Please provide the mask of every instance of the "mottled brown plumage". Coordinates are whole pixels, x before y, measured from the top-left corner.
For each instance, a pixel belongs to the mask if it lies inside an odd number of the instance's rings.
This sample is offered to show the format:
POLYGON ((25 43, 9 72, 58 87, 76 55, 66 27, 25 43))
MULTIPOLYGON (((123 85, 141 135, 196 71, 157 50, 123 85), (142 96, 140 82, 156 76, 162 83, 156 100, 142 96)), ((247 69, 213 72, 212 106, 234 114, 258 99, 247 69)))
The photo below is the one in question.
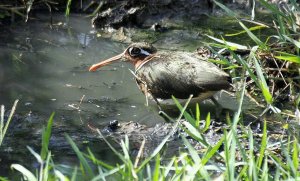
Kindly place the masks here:
POLYGON ((123 53, 107 60, 91 66, 90 71, 94 71, 99 68, 122 58, 133 63, 135 67, 135 75, 138 85, 145 95, 151 95, 156 101, 162 99, 169 99, 173 96, 180 99, 187 99, 191 94, 195 97, 200 97, 200 101, 212 96, 216 92, 220 90, 229 88, 230 86, 228 80, 229 76, 215 65, 212 63, 199 59, 192 53, 176 51, 157 51, 152 45, 145 43, 134 43, 127 48, 123 53))

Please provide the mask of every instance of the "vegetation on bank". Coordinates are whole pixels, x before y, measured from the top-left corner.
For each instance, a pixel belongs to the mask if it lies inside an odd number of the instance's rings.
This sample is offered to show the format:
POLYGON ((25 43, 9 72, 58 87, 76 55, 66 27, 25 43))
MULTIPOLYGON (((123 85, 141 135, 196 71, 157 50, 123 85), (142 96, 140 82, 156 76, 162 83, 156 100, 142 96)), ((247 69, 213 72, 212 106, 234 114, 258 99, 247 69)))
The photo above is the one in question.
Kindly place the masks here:
MULTIPOLYGON (((247 27, 244 20, 239 18, 230 10, 222 4, 214 2, 234 18, 243 30, 231 34, 230 36, 238 36, 245 33, 253 41, 253 45, 244 45, 226 41, 226 37, 209 37, 218 43, 210 43, 214 50, 218 49, 218 59, 211 60, 224 66, 240 85, 237 89, 240 95, 239 108, 233 115, 225 117, 229 127, 223 130, 224 134, 214 145, 208 144, 202 133, 207 132, 211 121, 209 115, 201 127, 200 110, 198 106, 195 115, 190 114, 185 110, 189 101, 183 106, 174 100, 181 112, 180 116, 176 119, 169 118, 174 124, 173 130, 157 147, 148 157, 142 157, 145 142, 142 142, 139 152, 135 158, 130 156, 130 140, 126 137, 121 142, 121 150, 116 150, 98 130, 99 139, 104 140, 110 148, 121 161, 115 165, 109 164, 97 159, 90 150, 81 151, 67 134, 66 139, 78 157, 79 165, 75 166, 55 164, 52 158, 51 152, 48 148, 51 135, 51 128, 54 117, 53 113, 49 119, 47 127, 43 130, 40 154, 28 146, 29 150, 39 163, 39 169, 26 168, 19 164, 12 164, 11 168, 20 172, 25 179, 34 181, 39 180, 212 180, 216 179, 225 180, 300 180, 299 157, 300 144, 298 140, 300 115, 298 106, 300 101, 299 90, 299 68, 300 58, 299 54, 300 42, 299 37, 299 15, 300 9, 296 1, 291 0, 290 4, 279 6, 260 0, 261 4, 270 11, 273 17, 272 25, 251 20, 252 27, 247 27), (250 126, 243 124, 242 107, 243 100, 246 90, 256 97, 264 99, 265 107, 264 113, 276 114, 277 119, 281 119, 281 133, 275 141, 268 129, 268 122, 273 121, 260 115, 264 127, 259 134, 253 131, 250 126), (185 130, 181 135, 183 151, 169 159, 163 153, 169 139, 177 129, 185 130), (276 34, 271 35, 264 42, 255 32, 266 28, 275 30, 276 34), (187 138, 186 133, 194 141, 201 145, 202 150, 196 150, 187 138), (277 106, 283 101, 293 103, 286 106, 290 109, 277 106), (230 54, 231 60, 224 56, 225 49, 230 54), (249 52, 248 56, 240 56, 240 52, 249 52)), ((6 122, 4 118, 4 108, 1 107, 0 147, 14 111, 12 111, 6 122)), ((7 180, 3 176, 0 180, 7 180)), ((256 17, 253 11, 252 17, 256 17)))

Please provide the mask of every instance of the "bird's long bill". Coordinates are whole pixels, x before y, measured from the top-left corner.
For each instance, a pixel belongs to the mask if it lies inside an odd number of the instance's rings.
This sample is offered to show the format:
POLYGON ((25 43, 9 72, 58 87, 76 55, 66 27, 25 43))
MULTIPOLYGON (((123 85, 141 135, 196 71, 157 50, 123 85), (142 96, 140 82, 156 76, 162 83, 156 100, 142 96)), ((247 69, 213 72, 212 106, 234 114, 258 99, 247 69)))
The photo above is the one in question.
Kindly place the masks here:
POLYGON ((107 65, 112 63, 116 61, 121 59, 123 57, 124 53, 122 53, 120 54, 115 56, 100 62, 96 64, 93 64, 89 69, 89 71, 95 71, 100 68, 107 65))

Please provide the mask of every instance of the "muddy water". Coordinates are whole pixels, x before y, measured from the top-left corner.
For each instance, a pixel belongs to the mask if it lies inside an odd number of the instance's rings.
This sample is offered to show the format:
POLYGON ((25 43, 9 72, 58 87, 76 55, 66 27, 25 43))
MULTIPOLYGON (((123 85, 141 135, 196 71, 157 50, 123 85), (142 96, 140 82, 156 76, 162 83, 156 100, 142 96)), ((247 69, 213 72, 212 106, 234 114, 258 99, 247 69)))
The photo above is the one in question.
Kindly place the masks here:
POLYGON ((47 19, 35 20, 26 24, 20 23, 9 27, 1 28, 0 43, 0 104, 4 104, 8 110, 16 98, 20 100, 17 109, 17 114, 11 125, 1 148, 0 161, 0 175, 5 174, 11 163, 19 162, 23 163, 28 159, 33 159, 31 155, 27 157, 23 155, 29 155, 26 145, 32 146, 38 151, 40 147, 41 130, 52 112, 56 112, 51 143, 52 150, 59 155, 70 148, 64 138, 64 133, 69 134, 82 147, 89 146, 101 155, 107 158, 105 146, 98 143, 92 144, 97 138, 97 134, 93 133, 89 127, 101 127, 116 119, 120 122, 136 121, 153 126, 157 122, 161 122, 162 118, 157 115, 156 107, 145 107, 145 98, 139 90, 129 69, 134 69, 127 63, 118 63, 104 68, 100 71, 92 73, 87 71, 89 66, 101 60, 112 56, 123 51, 127 44, 121 44, 105 38, 97 37, 90 25, 89 19, 82 16, 72 16, 69 20, 69 25, 63 25, 66 21, 64 15, 54 17, 55 24, 51 30, 47 19))
MULTIPOLYGON (((56 112, 50 146, 50 150, 54 153, 54 160, 60 163, 72 163, 76 156, 65 139, 64 134, 69 134, 82 150, 89 146, 98 158, 113 161, 114 156, 104 143, 98 140, 98 136, 91 128, 102 128, 111 121, 116 120, 123 122, 134 121, 151 126, 164 121, 157 113, 156 105, 146 106, 145 96, 139 90, 129 69, 134 69, 131 65, 123 62, 117 63, 103 68, 95 73, 88 72, 88 67, 100 60, 108 58, 121 52, 129 45, 98 35, 91 27, 89 19, 79 15, 74 15, 67 21, 63 15, 55 15, 52 29, 48 21, 49 17, 41 15, 41 20, 33 20, 26 24, 21 23, 0 29, 0 104, 4 104, 8 110, 16 98, 20 100, 17 109, 17 114, 10 127, 3 144, 0 149, 0 176, 6 175, 11 163, 20 163, 31 168, 37 166, 33 157, 26 148, 26 145, 31 146, 38 152, 40 148, 41 131, 51 113, 56 112)), ((186 50, 193 50, 203 42, 203 36, 199 36, 201 28, 193 31, 176 28, 161 34, 153 32, 144 32, 136 35, 131 41, 144 40, 156 37, 155 46, 162 48, 186 50)), ((133 29, 131 33, 137 33, 133 29)), ((202 23, 206 26, 204 19, 202 23)))
POLYGON ((81 120, 87 120, 104 123, 113 119, 124 120, 141 120, 147 122, 152 119, 146 115, 153 115, 149 113, 149 109, 145 109, 143 96, 138 90, 130 72, 131 66, 124 63, 115 64, 95 73, 91 73, 87 71, 88 67, 92 64, 122 51, 126 45, 124 44, 116 43, 106 39, 98 38, 93 33, 89 21, 81 17, 72 17, 70 21, 69 27, 59 26, 54 26, 51 31, 47 23, 36 22, 27 24, 23 26, 17 25, 2 33, 1 52, 1 75, 0 79, 1 83, 1 94, 0 96, 1 104, 9 105, 16 99, 20 99, 20 103, 17 111, 49 114, 53 111, 58 112, 58 115, 70 116, 75 124, 82 124, 81 120), (81 115, 73 113, 80 110, 81 115))

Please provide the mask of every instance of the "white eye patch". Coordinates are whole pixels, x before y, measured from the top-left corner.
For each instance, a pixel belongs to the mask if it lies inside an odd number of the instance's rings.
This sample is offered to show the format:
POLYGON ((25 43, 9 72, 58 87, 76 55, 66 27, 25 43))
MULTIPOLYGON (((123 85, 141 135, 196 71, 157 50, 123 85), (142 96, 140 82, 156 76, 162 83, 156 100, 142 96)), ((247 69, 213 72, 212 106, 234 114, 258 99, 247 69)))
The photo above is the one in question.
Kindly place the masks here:
POLYGON ((147 56, 151 54, 150 53, 141 48, 131 47, 132 48, 128 48, 130 49, 128 50, 130 55, 133 56, 143 55, 147 56))
POLYGON ((141 50, 141 54, 143 54, 147 56, 151 54, 150 53, 142 49, 141 50))

